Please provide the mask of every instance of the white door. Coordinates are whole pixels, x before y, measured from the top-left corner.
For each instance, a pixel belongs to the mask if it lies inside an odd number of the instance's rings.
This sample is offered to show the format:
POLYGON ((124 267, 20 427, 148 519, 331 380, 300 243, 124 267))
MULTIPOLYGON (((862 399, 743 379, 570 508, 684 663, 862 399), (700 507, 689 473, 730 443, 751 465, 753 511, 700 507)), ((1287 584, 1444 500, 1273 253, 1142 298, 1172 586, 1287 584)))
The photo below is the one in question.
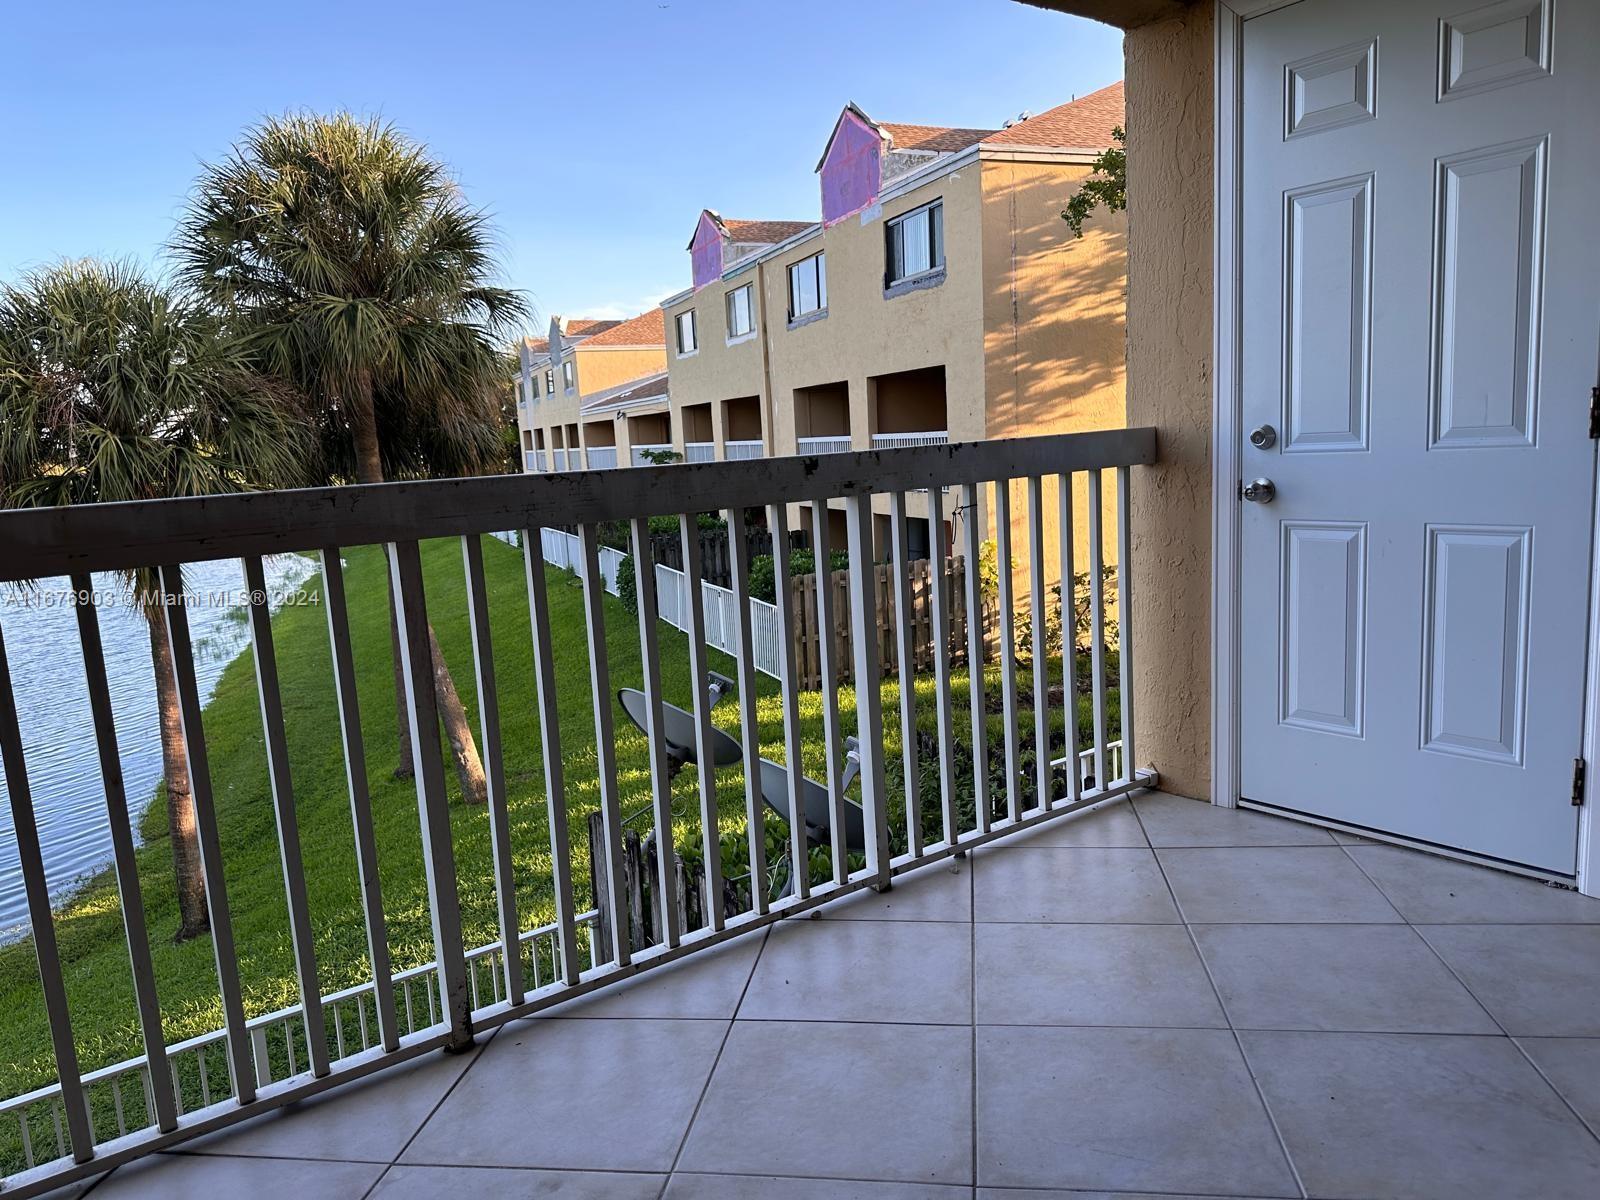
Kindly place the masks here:
POLYGON ((1600 0, 1306 0, 1244 23, 1242 433, 1271 426, 1271 447, 1242 446, 1245 479, 1270 478, 1276 498, 1241 502, 1241 792, 1246 799, 1564 874, 1575 872, 1574 758, 1580 753, 1595 451, 1588 427, 1600 332, 1600 0))

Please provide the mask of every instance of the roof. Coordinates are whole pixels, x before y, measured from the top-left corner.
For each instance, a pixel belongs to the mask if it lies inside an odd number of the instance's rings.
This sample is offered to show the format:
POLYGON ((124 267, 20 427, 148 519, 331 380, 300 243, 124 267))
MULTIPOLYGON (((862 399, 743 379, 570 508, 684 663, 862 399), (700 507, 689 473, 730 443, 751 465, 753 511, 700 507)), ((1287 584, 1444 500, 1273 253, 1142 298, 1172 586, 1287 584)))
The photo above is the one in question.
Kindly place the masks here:
POLYGON ((1112 129, 1125 126, 1124 83, 1119 81, 1107 87, 1019 122, 983 138, 983 144, 1017 145, 1066 148, 1103 149, 1113 146, 1112 129))
POLYGON ((730 240, 737 243, 777 244, 810 228, 814 222, 782 220, 746 220, 724 219, 721 224, 727 230, 730 240))
POLYGON ((891 149, 902 151, 908 150, 943 153, 957 152, 986 139, 998 131, 990 129, 963 128, 879 122, 877 127, 891 139, 891 149))
POLYGON ((570 318, 565 321, 563 332, 570 337, 587 337, 599 334, 613 328, 622 323, 619 319, 592 319, 570 318))
POLYGON ((604 329, 584 339, 581 347, 588 349, 600 347, 665 346, 664 320, 662 310, 658 306, 627 320, 606 322, 604 329))
POLYGON ((588 412, 604 409, 619 409, 652 402, 666 401, 668 397, 668 373, 664 369, 648 376, 619 385, 594 394, 583 401, 582 410, 588 412))

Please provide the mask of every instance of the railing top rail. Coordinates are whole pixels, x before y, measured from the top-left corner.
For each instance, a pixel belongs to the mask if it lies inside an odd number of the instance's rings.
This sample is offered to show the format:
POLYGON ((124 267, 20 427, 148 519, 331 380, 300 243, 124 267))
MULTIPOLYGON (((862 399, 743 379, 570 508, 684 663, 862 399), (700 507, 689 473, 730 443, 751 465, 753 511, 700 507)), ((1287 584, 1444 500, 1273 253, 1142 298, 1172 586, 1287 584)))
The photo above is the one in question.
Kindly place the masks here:
POLYGON ((620 476, 589 473, 510 475, 0 511, 0 582, 184 562, 603 521, 657 513, 667 495, 673 511, 696 512, 923 488, 958 483, 1147 464, 1157 461, 1157 431, 1148 427, 883 450, 635 468, 620 476))

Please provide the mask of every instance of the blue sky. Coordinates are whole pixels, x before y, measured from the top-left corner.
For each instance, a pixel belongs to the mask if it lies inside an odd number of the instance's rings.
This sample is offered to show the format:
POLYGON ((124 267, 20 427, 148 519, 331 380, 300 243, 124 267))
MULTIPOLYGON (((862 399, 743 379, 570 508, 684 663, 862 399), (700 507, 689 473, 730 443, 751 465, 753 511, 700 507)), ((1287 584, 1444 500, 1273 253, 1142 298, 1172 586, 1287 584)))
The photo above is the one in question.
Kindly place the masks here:
POLYGON ((994 127, 1024 108, 1036 112, 1108 84, 1122 74, 1120 34, 1103 26, 1005 0, 822 0, 803 6, 764 0, 584 0, 501 3, 490 0, 278 0, 270 6, 221 0, 58 1, 10 10, 0 100, 8 172, 0 187, 0 280, 63 256, 129 257, 153 265, 201 163, 223 156, 241 130, 266 114, 302 107, 382 114, 453 167, 471 201, 491 212, 501 240, 507 282, 526 291, 541 314, 627 316, 688 284, 687 241, 702 206, 741 218, 815 219, 819 205, 813 168, 840 106, 852 99, 881 120, 994 127))

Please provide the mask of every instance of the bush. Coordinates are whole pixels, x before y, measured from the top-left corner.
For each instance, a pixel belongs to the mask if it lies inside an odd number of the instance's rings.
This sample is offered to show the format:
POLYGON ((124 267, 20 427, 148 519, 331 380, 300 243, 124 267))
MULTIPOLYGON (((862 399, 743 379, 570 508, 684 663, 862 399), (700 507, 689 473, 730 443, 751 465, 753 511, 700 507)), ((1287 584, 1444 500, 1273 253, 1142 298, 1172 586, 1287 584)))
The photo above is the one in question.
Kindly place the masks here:
MULTIPOLYGON (((675 515, 652 516, 648 520, 649 532, 654 535, 668 535, 676 537, 680 534, 680 518, 675 515)), ((699 513, 696 517, 697 527, 702 530, 716 530, 725 529, 727 524, 725 519, 714 513, 699 513)))
POLYGON ((617 586, 621 603, 628 612, 637 615, 638 607, 635 566, 633 558, 629 555, 622 558, 617 568, 617 586))
MULTIPOLYGON (((752 559, 749 572, 750 594, 755 598, 774 604, 776 595, 775 578, 775 561, 773 555, 761 555, 752 559)), ((790 556, 790 576, 794 577, 815 572, 815 558, 810 550, 794 550, 790 556)), ((835 571, 846 569, 849 564, 848 554, 841 550, 834 550, 830 556, 831 569, 835 571)))

